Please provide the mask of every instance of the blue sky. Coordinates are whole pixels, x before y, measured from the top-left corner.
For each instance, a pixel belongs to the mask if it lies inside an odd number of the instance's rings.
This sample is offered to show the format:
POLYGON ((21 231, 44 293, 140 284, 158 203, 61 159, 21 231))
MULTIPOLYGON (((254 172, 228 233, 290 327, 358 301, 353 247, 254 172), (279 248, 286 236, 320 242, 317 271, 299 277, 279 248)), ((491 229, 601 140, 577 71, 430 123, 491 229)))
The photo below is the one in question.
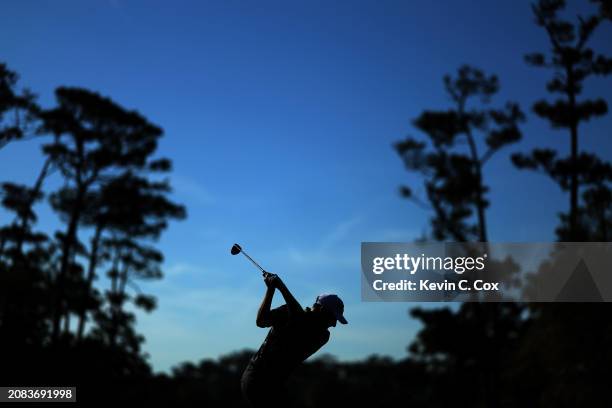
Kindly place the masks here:
MULTIPOLYGON (((359 246, 362 241, 411 241, 427 228, 428 214, 397 195, 399 184, 419 185, 419 179, 406 173, 391 144, 414 132, 409 122, 424 109, 445 109, 450 103, 443 91, 442 77, 465 62, 499 75, 502 87, 492 104, 499 105, 509 99, 519 101, 525 110, 544 93, 544 82, 551 74, 525 65, 524 53, 549 49, 543 32, 533 24, 528 1, 417 1, 168 2, 112 1, 3 2, 0 8, 0 58, 21 75, 21 83, 37 93, 43 106, 52 106, 54 88, 60 85, 83 86, 111 97, 125 107, 136 109, 166 130, 159 153, 174 160, 174 198, 188 206, 189 219, 172 225, 159 243, 166 256, 164 281, 141 285, 159 298, 159 309, 150 315, 139 315, 138 329, 148 338, 145 347, 155 368, 162 371, 180 362, 215 356, 246 347, 257 348, 266 332, 255 327, 254 318, 264 287, 256 270, 244 260, 228 255, 232 243, 239 242, 266 268, 281 275, 303 304, 309 304, 320 291, 335 291, 345 299, 348 326, 333 329, 332 341, 324 350, 343 359, 360 358, 374 353, 402 357, 419 326, 406 315, 411 303, 362 303, 359 292, 359 246)), ((529 113, 523 141, 488 162, 485 177, 492 190, 489 216, 490 238, 496 241, 552 241, 557 211, 566 208, 567 198, 546 178, 513 170, 508 153, 536 146, 550 146, 568 152, 568 137, 529 113)), ((0 151, 1 178, 32 183, 42 163, 37 141, 15 143, 0 151)), ((610 131, 612 120, 608 117, 586 124, 580 147, 611 157, 610 131)), ((602 96, 611 104, 612 79, 589 81, 585 94, 602 96)), ((609 25, 596 33, 595 48, 612 55, 609 25)), ((53 228, 58 222, 47 208, 41 208, 40 228, 53 228)))

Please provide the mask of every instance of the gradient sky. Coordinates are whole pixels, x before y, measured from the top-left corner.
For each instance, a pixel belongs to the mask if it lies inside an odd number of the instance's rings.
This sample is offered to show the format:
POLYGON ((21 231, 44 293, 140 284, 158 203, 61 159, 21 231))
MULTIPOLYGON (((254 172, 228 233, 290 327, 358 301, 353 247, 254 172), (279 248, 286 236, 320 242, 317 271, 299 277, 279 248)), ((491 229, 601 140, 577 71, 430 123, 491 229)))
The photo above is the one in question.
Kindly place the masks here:
MULTIPOLYGON (((305 306, 321 291, 336 292, 344 298, 349 325, 332 329, 332 340, 324 349, 342 359, 360 358, 375 353, 401 358, 420 325, 406 315, 411 303, 364 303, 360 301, 360 241, 411 241, 426 230, 429 214, 397 196, 399 184, 419 185, 419 179, 407 173, 391 145, 414 131, 410 121, 424 109, 444 109, 450 106, 442 85, 442 77, 466 62, 500 76, 502 89, 492 102, 498 106, 509 99, 520 102, 524 110, 545 93, 544 83, 551 73, 525 65, 524 53, 549 49, 544 33, 533 24, 528 1, 277 1, 162 2, 113 0, 109 1, 4 1, 0 6, 0 58, 21 75, 21 83, 36 92, 43 107, 53 105, 53 89, 60 85, 87 87, 111 98, 126 107, 138 110, 165 130, 159 153, 174 160, 174 198, 188 206, 189 219, 171 225, 159 244, 166 256, 164 281, 140 285, 159 298, 159 308, 151 315, 139 314, 138 329, 148 338, 144 346, 155 369, 164 370, 182 361, 211 357, 247 347, 257 348, 266 333, 254 325, 255 313, 265 288, 256 270, 243 259, 229 256, 230 244, 238 242, 265 267, 281 276, 305 306)), ((552 241, 557 212, 566 208, 568 200, 548 178, 514 170, 508 153, 546 145, 568 152, 568 137, 529 113, 523 141, 488 162, 485 177, 492 190, 488 219, 492 241, 552 241)), ((0 151, 1 179, 32 183, 42 163, 38 141, 15 143, 0 151)), ((585 125, 580 147, 611 159, 610 116, 585 125)), ((588 81, 585 94, 601 96, 611 103, 612 79, 588 81)), ((611 25, 597 32, 593 45, 612 56, 611 25)), ((58 225, 53 213, 42 207, 39 227, 48 230, 58 225)))

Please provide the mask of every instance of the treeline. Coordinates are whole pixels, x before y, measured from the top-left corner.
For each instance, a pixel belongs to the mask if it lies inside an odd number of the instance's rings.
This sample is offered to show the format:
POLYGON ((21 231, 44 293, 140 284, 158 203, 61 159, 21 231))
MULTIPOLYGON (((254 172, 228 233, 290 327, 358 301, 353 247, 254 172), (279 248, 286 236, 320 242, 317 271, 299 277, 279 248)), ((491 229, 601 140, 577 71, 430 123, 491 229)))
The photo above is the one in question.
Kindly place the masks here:
MULTIPOLYGON (((435 391, 454 396, 453 406, 509 407, 522 406, 545 407, 610 406, 612 402, 607 386, 608 378, 612 378, 612 321, 608 317, 612 311, 608 303, 528 303, 465 303, 457 310, 412 310, 412 315, 424 324, 410 348, 410 360, 425 363, 428 371, 443 382, 435 391)), ((517 169, 533 171, 547 176, 568 195, 567 210, 559 212, 559 223, 555 231, 558 241, 577 242, 608 242, 612 236, 612 166, 608 159, 580 148, 585 135, 582 124, 608 114, 608 105, 603 96, 587 100, 581 94, 591 78, 609 76, 612 72, 612 58, 593 49, 591 44, 594 33, 611 19, 612 3, 608 1, 592 1, 597 7, 592 15, 578 17, 575 23, 560 16, 566 4, 561 0, 541 0, 531 5, 535 21, 549 41, 548 51, 528 53, 524 59, 529 65, 550 71, 551 79, 544 85, 551 97, 535 101, 530 109, 567 140, 567 154, 545 147, 526 152, 512 152, 511 161, 517 169)), ((490 189, 503 187, 505 181, 486 175, 489 158, 503 150, 507 151, 523 137, 520 127, 526 116, 517 103, 507 102, 501 107, 490 107, 501 84, 498 78, 474 67, 462 66, 455 76, 444 77, 445 89, 453 105, 449 110, 424 112, 412 122, 425 137, 409 137, 394 146, 408 169, 423 176, 423 187, 418 189, 402 186, 401 195, 432 211, 431 232, 425 239, 487 242, 491 239, 488 229, 487 216, 490 189), (425 191, 420 197, 415 191, 425 191)), ((448 406, 452 404, 433 397, 431 406, 448 406)), ((508 229, 521 220, 508 220, 508 229)))
POLYGON ((134 330, 135 318, 128 305, 150 311, 156 307, 155 298, 140 291, 137 281, 161 278, 163 256, 154 243, 171 220, 185 218, 186 208, 169 200, 170 186, 166 175, 171 169, 171 160, 156 156, 156 149, 163 130, 137 112, 126 109, 109 99, 86 89, 62 87, 55 90, 56 105, 48 109, 41 108, 31 92, 19 89, 17 73, 0 63, 0 148, 25 140, 35 139, 39 142, 44 160, 36 178, 29 185, 5 181, 0 184, 0 204, 3 208, 0 230, 0 355, 3 384, 56 383, 63 379, 150 376, 151 370, 141 350, 143 337, 134 330), (37 228, 37 204, 49 204, 62 226, 55 231, 42 231, 37 228))

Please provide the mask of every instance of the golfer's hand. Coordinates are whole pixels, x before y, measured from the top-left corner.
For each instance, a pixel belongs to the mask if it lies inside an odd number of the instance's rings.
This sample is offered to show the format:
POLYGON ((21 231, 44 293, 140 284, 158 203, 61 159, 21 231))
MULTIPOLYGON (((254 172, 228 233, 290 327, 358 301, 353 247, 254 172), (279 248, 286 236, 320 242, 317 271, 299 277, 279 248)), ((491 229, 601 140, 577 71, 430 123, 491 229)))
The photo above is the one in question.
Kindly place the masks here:
POLYGON ((264 277, 264 281, 267 287, 270 288, 277 288, 278 286, 281 281, 278 275, 272 273, 266 272, 265 271, 264 277))

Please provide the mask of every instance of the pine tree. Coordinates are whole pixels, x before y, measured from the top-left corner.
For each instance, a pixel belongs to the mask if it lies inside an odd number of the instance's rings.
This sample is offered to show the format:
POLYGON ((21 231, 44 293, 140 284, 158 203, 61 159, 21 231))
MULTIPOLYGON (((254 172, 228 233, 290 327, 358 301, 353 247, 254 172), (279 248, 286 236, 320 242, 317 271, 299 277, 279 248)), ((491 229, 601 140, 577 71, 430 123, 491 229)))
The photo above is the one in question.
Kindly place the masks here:
MULTIPOLYGON (((414 121, 414 125, 427 135, 428 142, 409 137, 395 146, 408 169, 423 174, 427 202, 434 212, 432 220, 433 238, 439 240, 452 239, 460 242, 477 240, 481 242, 487 242, 486 208, 489 204, 486 195, 489 189, 484 180, 483 170, 489 159, 503 148, 520 140, 521 134, 518 125, 525 117, 516 103, 508 102, 503 108, 493 109, 486 106, 499 89, 499 81, 495 75, 488 76, 478 69, 463 65, 459 70, 456 78, 445 76, 444 81, 447 92, 454 104, 453 108, 443 111, 425 111, 414 121), (473 106, 474 99, 479 99, 484 106, 473 106)), ((412 188, 404 186, 400 189, 403 196, 423 202, 414 195, 412 188)))
POLYGON ((532 7, 536 20, 536 24, 545 30, 552 48, 551 56, 543 53, 533 53, 525 56, 528 64, 549 69, 553 72, 553 77, 547 84, 547 91, 561 97, 553 101, 539 100, 533 106, 534 113, 549 122, 554 129, 567 129, 570 137, 570 156, 561 158, 553 149, 535 149, 529 154, 514 154, 511 159, 518 168, 542 171, 550 177, 565 191, 569 191, 570 201, 568 214, 561 214, 561 227, 557 230, 559 238, 563 241, 579 241, 586 240, 583 224, 588 221, 580 220, 582 211, 579 203, 580 187, 589 184, 601 185, 612 181, 608 163, 604 163, 594 154, 579 152, 579 125, 593 118, 606 114, 608 109, 606 101, 601 98, 579 100, 585 81, 592 76, 608 76, 612 71, 612 59, 597 53, 588 45, 595 31, 603 20, 603 12, 586 18, 579 17, 576 25, 559 17, 559 13, 565 6, 565 0, 541 0, 532 7), (599 173, 593 182, 592 173, 599 173))
POLYGON ((128 111, 107 98, 103 97, 96 93, 76 88, 58 88, 56 91, 57 107, 42 114, 46 130, 56 136, 54 142, 44 145, 44 151, 55 167, 59 169, 65 181, 65 186, 52 195, 52 205, 66 223, 66 229, 60 236, 61 258, 56 279, 56 288, 53 326, 53 339, 57 341, 61 332, 61 320, 67 327, 71 313, 66 296, 69 278, 83 274, 82 267, 80 272, 72 270, 77 267, 78 232, 88 211, 87 205, 93 203, 88 198, 105 183, 126 170, 140 171, 149 165, 148 158, 157 149, 157 140, 162 134, 162 130, 135 111, 128 111))

